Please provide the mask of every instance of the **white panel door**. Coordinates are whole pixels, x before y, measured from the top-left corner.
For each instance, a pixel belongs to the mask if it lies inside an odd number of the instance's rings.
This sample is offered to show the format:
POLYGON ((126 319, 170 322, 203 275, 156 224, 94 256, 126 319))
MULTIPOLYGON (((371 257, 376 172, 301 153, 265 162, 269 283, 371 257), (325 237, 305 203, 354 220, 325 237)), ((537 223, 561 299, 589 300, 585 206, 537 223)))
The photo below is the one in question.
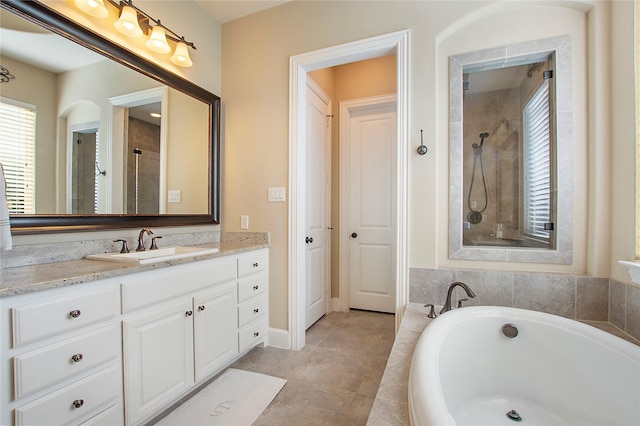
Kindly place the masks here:
POLYGON ((395 259, 396 219, 393 206, 396 195, 396 162, 397 118, 395 102, 378 103, 349 109, 349 142, 349 226, 348 230, 350 239, 349 250, 349 306, 353 308, 392 313, 395 312, 395 259))
POLYGON ((329 196, 330 182, 330 107, 328 99, 311 83, 307 88, 306 127, 306 231, 305 239, 306 249, 306 314, 305 327, 308 328, 326 313, 330 278, 330 237, 329 224, 330 200, 329 196))

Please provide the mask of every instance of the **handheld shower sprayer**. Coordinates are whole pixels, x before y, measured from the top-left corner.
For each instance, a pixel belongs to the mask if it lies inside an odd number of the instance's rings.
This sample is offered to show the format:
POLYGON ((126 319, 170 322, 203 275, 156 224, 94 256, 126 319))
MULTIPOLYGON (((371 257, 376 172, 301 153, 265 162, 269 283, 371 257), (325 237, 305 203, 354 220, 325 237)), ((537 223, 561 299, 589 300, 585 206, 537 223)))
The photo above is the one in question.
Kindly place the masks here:
POLYGON ((484 141, 489 135, 489 134, 485 132, 478 135, 481 139, 480 144, 474 143, 472 146, 474 150, 474 158, 471 179, 467 201, 469 209, 470 210, 467 216, 467 220, 472 224, 477 224, 481 222, 483 217, 482 213, 487 208, 488 202, 488 195, 482 159, 482 148, 484 141), (474 184, 477 160, 479 160, 480 168, 480 174, 481 174, 484 192, 484 206, 481 210, 477 210, 471 207, 471 197, 474 184))

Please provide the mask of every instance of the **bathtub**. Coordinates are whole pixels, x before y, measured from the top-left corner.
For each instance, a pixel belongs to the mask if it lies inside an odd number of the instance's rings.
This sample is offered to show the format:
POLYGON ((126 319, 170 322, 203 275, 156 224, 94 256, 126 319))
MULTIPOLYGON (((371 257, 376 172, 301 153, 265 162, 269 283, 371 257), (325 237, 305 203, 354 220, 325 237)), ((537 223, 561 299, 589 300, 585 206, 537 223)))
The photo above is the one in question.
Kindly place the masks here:
POLYGON ((438 317, 427 326, 418 341, 411 364, 409 383, 409 409, 412 426, 456 425, 640 425, 640 347, 593 327, 555 315, 514 308, 479 306, 452 310, 438 317), (512 324, 516 328, 506 327, 507 335, 517 330, 517 337, 506 337, 502 329, 505 324, 512 324))

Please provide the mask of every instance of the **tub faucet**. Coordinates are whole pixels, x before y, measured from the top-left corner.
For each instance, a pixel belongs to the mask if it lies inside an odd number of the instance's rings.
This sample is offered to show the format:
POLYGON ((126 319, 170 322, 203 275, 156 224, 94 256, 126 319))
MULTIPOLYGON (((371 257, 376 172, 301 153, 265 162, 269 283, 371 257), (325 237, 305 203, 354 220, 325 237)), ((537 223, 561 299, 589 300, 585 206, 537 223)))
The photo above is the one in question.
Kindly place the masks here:
POLYGON ((139 234, 138 243, 138 247, 137 245, 136 251, 145 251, 144 238, 144 234, 147 233, 147 235, 153 235, 153 233, 150 228, 142 228, 142 229, 139 234))
POLYGON ((451 306, 451 301, 452 295, 454 288, 458 286, 462 287, 465 291, 468 297, 475 298, 476 294, 465 284, 461 282, 454 282, 449 286, 446 300, 443 307, 439 313, 441 314, 448 311, 452 309, 451 306))

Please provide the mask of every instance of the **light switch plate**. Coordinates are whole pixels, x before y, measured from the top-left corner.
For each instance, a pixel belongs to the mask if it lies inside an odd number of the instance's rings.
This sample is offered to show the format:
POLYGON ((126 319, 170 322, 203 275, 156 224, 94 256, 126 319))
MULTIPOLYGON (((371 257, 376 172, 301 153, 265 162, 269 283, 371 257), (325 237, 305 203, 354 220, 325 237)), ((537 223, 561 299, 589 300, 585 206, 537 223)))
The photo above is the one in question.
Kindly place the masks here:
POLYGON ((168 193, 168 202, 171 203, 180 203, 181 201, 181 191, 179 190, 169 190, 168 193))
POLYGON ((249 216, 247 215, 241 215, 241 229, 246 230, 250 229, 249 228, 249 216))
POLYGON ((285 202, 286 200, 286 188, 284 187, 276 187, 274 188, 268 188, 268 202, 285 202))

